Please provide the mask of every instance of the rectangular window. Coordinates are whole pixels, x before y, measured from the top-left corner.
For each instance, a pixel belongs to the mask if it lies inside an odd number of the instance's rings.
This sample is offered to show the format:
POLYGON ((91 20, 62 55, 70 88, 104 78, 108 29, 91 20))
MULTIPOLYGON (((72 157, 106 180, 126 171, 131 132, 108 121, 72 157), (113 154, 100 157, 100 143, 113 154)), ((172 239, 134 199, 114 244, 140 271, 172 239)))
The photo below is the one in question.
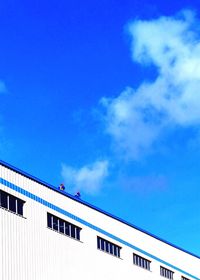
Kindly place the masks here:
POLYGON ((120 258, 120 253, 121 247, 117 246, 119 245, 114 244, 109 241, 102 238, 98 236, 97 237, 97 248, 110 254, 120 258))
POLYGON ((190 280, 190 279, 183 276, 182 275, 181 280, 190 280))
POLYGON ((4 208, 8 209, 8 193, 4 192, 5 191, 0 191, 0 205, 4 208))
POLYGON ((16 197, 12 196, 9 196, 9 210, 16 213, 16 197))
POLYGON ((81 228, 62 219, 56 216, 49 213, 47 213, 47 227, 52 229, 58 232, 73 238, 77 240, 80 240, 80 234, 81 228))
POLYGON ((160 275, 164 277, 169 279, 173 279, 173 276, 174 272, 168 269, 161 266, 160 267, 160 275))
POLYGON ((0 206, 4 208, 9 210, 10 211, 19 215, 23 216, 23 208, 25 201, 22 200, 2 190, 0 190, 0 206))
POLYGON ((24 201, 23 201, 19 199, 17 199, 17 212, 18 214, 23 216, 23 209, 24 201))
POLYGON ((58 228, 59 219, 55 216, 53 216, 53 229, 57 231, 59 231, 58 228))
POLYGON ((150 271, 150 264, 152 262, 136 254, 133 254, 133 262, 134 264, 150 271))
POLYGON ((64 234, 64 221, 63 220, 59 220, 59 232, 60 232, 64 234))

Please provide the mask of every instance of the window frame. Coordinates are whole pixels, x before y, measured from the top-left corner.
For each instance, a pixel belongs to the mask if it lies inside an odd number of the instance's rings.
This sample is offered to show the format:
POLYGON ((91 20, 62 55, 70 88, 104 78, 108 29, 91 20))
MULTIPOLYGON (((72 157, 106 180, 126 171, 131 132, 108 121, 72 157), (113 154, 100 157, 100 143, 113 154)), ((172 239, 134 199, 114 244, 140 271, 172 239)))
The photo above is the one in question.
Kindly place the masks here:
POLYGON ((104 252, 108 253, 110 255, 114 256, 118 258, 122 258, 120 256, 120 254, 122 247, 118 246, 120 245, 114 244, 114 243, 99 236, 97 236, 97 249, 104 252))
POLYGON ((49 212, 47 212, 47 228, 52 229, 52 230, 69 237, 76 240, 80 241, 80 233, 82 229, 78 226, 67 221, 49 212), (63 227, 63 230, 60 228, 63 227), (62 223, 62 226, 61 225, 62 223))
POLYGON ((0 190, 0 207, 7 210, 8 211, 17 215, 24 217, 23 213, 25 201, 20 198, 17 197, 3 190, 0 190), (6 202, 5 204, 1 202, 3 201, 2 198, 5 194, 6 202))
POLYGON ((147 270, 150 271, 151 271, 150 268, 151 261, 137 254, 133 253, 133 264, 137 266, 147 270))
POLYGON ((174 279, 173 274, 174 276, 174 272, 171 270, 165 267, 161 266, 160 267, 160 274, 161 276, 166 278, 172 280, 174 279))

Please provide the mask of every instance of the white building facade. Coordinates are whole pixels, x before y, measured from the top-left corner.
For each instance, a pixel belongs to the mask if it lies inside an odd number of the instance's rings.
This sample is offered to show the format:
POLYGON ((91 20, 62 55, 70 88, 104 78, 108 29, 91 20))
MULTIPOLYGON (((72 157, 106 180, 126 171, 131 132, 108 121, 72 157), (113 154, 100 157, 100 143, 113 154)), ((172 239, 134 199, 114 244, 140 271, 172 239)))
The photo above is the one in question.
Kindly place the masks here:
POLYGON ((0 162, 0 280, 65 280, 70 279, 103 280, 156 280, 164 278, 178 280, 200 280, 200 257, 195 255, 165 241, 83 201, 36 178, 1 161, 0 162))

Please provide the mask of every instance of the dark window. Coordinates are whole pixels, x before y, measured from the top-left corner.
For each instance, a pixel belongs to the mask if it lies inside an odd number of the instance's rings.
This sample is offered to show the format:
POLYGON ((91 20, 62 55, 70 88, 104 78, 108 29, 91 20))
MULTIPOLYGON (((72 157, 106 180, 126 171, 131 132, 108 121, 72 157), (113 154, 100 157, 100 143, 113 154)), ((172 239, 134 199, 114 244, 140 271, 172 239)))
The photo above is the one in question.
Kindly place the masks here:
POLYGON ((114 245, 114 250, 113 254, 116 256, 117 256, 121 253, 119 253, 120 248, 115 246, 114 245))
POLYGON ((77 227, 76 228, 76 236, 79 241, 80 239, 80 231, 81 229, 77 227))
POLYGON ((24 201, 18 199, 17 202, 17 212, 19 215, 23 215, 23 207, 24 201))
POLYGON ((67 222, 65 222, 65 234, 69 236, 71 235, 71 225, 67 222))
POLYGON ((4 191, 0 190, 0 206, 9 210, 14 213, 18 214, 22 216, 23 214, 23 206, 25 202, 22 200, 4 191))
POLYGON ((47 214, 47 226, 50 228, 52 228, 52 215, 48 213, 47 214))
POLYGON ((71 225, 71 237, 75 238, 76 234, 75 230, 75 226, 73 225, 71 225))
POLYGON ((133 263, 136 265, 148 270, 150 270, 150 263, 152 262, 136 254, 133 254, 133 263))
POLYGON ((2 191, 0 191, 0 205, 3 207, 8 209, 8 194, 6 192, 2 191))
POLYGON ((164 277, 169 279, 173 279, 173 276, 174 272, 166 268, 161 266, 160 269, 160 275, 164 277))
POLYGON ((120 257, 120 251, 121 247, 117 246, 119 245, 114 244, 109 241, 97 236, 97 248, 108 253, 117 257, 120 257))
POLYGON ((58 231, 58 218, 54 216, 53 217, 53 229, 57 231, 58 231))
POLYGON ((59 232, 64 233, 64 221, 63 220, 59 220, 59 232))
POLYGON ((16 197, 12 196, 9 196, 9 210, 13 212, 16 212, 16 199, 17 201, 16 197))
POLYGON ((110 254, 113 254, 113 250, 114 246, 113 244, 109 244, 110 249, 109 247, 110 250, 110 254))
POLYGON ((100 249, 101 247, 101 239, 97 237, 97 248, 100 249))
POLYGON ((66 235, 78 240, 80 240, 80 234, 81 228, 62 219, 56 216, 49 213, 47 213, 47 226, 52 229, 53 229, 58 232, 66 235))
POLYGON ((105 240, 103 239, 98 238, 100 239, 100 247, 97 249, 100 249, 104 251, 105 249, 105 240))

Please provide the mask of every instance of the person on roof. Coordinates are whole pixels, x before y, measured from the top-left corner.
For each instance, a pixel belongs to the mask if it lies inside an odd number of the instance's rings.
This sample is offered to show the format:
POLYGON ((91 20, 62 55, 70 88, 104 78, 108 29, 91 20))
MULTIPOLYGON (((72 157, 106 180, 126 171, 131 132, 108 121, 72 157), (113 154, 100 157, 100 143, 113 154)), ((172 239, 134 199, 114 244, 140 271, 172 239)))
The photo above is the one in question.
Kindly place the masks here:
POLYGON ((65 189, 65 187, 63 183, 61 183, 59 187, 59 191, 60 190, 64 191, 65 189))
POLYGON ((75 197, 80 198, 81 196, 80 192, 78 191, 75 195, 75 197))

